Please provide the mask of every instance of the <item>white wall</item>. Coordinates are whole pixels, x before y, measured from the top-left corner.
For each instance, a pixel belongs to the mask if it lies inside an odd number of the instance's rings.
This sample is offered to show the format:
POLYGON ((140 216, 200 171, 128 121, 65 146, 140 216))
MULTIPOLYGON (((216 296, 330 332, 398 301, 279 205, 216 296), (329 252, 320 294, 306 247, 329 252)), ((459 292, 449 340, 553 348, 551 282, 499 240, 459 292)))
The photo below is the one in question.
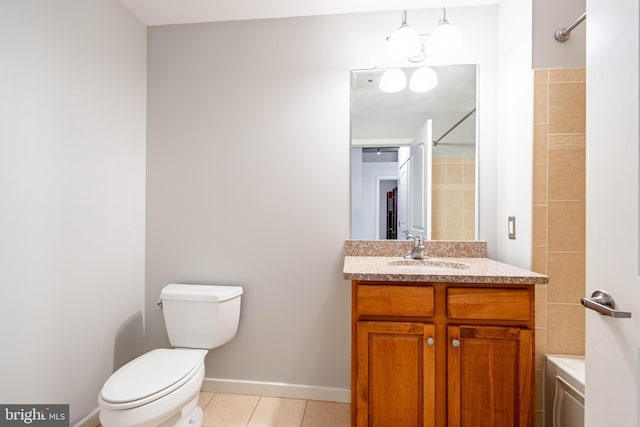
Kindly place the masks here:
POLYGON ((500 66, 499 70, 500 86, 499 96, 498 161, 498 214, 497 218, 498 260, 525 268, 530 268, 531 259, 532 229, 531 223, 532 177, 533 88, 531 65, 532 34, 531 11, 532 3, 519 0, 503 0, 500 5, 500 39, 499 50, 500 66), (509 216, 516 216, 516 239, 511 241, 508 237, 507 221, 509 216))
MULTIPOLYGON (((346 391, 350 386, 350 285, 342 277, 343 244, 349 236, 349 114, 350 70, 392 65, 381 53, 385 38, 400 25, 401 12, 396 12, 153 27, 149 29, 148 168, 147 207, 146 347, 151 348, 168 344, 160 312, 154 309, 161 287, 170 282, 237 284, 245 287, 239 332, 232 342, 208 354, 206 377, 331 387, 346 391)), ((466 44, 456 63, 480 63, 480 139, 481 223, 480 237, 495 242, 497 106, 497 6, 447 10, 449 20, 461 28, 466 44)), ((436 27, 440 10, 410 12, 411 23, 426 33, 436 27)))
POLYGON ((0 3, 0 94, 0 273, 0 334, 3 346, 0 367, 0 403, 69 403, 72 424, 97 408, 98 391, 113 369, 142 348, 142 319, 144 283, 144 209, 146 70, 146 29, 116 0, 56 0, 11 0, 0 3))

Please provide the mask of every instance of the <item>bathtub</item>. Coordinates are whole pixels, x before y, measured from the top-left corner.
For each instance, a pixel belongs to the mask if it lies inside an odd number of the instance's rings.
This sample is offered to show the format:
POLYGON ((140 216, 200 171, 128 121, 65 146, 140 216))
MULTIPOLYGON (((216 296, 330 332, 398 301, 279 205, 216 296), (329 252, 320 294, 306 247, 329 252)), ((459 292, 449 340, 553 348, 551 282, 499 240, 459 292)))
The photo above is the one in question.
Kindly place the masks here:
POLYGON ((584 357, 547 355, 546 359, 545 374, 545 400, 544 404, 545 414, 545 427, 584 427, 584 405, 585 383, 585 366, 584 357))

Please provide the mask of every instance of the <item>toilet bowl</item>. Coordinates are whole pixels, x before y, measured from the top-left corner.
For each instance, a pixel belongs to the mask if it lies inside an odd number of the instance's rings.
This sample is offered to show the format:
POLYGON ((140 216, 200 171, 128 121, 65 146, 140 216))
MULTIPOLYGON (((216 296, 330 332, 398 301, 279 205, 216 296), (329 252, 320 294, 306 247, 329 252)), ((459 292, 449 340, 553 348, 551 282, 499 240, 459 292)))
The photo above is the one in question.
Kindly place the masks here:
POLYGON ((223 345, 235 336, 239 322, 241 287, 172 284, 164 287, 161 293, 161 305, 170 342, 179 348, 153 350, 131 361, 119 369, 106 381, 99 395, 100 421, 103 427, 127 427, 180 426, 198 427, 202 426, 202 411, 197 404, 205 372, 204 359, 210 349, 223 345))

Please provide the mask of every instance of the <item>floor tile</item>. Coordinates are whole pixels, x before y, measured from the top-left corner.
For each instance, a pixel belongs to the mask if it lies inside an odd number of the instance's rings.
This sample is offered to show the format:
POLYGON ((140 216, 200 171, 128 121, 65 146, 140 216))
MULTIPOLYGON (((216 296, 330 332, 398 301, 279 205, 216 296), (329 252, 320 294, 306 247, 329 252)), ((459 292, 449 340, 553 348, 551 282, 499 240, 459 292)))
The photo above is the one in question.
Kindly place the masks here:
POLYGON ((261 397, 248 425, 248 427, 300 427, 302 423, 303 418, 307 401, 305 400, 276 398, 272 397, 261 397))
POLYGON ((307 404, 303 421, 302 427, 350 427, 350 404, 341 403, 318 401, 313 401, 309 400, 307 404))
POLYGON ((216 393, 206 392, 200 392, 199 397, 198 406, 204 409, 210 402, 213 397, 216 393))
POLYGON ((258 396, 240 395, 216 393, 204 410, 204 416, 203 427, 246 427, 260 398, 258 396))

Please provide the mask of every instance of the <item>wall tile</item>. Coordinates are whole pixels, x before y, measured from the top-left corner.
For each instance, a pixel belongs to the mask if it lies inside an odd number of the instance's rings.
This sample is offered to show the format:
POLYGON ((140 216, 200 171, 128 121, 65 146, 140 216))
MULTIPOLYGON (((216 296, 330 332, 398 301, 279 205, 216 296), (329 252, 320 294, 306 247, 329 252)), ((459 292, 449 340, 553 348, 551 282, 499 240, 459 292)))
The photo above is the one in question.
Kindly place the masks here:
POLYGON ((534 83, 537 84, 544 84, 548 83, 549 79, 549 70, 547 69, 537 69, 535 70, 534 71, 534 83))
POLYGON ((461 190, 451 190, 446 193, 446 209, 450 211, 462 211, 464 208, 464 192, 461 190))
POLYGON ((475 212, 475 189, 471 190, 465 190, 464 193, 464 202, 465 210, 474 210, 475 212))
POLYGON ((461 184, 464 182, 463 177, 464 166, 461 164, 447 164, 446 175, 447 184, 461 184))
POLYGON ((463 240, 465 239, 465 235, 463 231, 453 231, 447 230, 446 236, 446 240, 463 240))
POLYGON ((552 83, 559 82, 586 82, 586 68, 575 68, 573 69, 553 69, 549 70, 548 81, 552 83))
POLYGON ((464 164, 463 175, 463 180, 465 184, 469 183, 474 184, 475 182, 475 164, 467 163, 464 164))
POLYGON ((547 69, 533 72, 534 96, 533 160, 534 165, 533 180, 532 270, 550 275, 550 285, 536 287, 536 409, 536 427, 544 427, 544 412, 540 404, 540 397, 543 393, 543 379, 537 375, 544 366, 546 353, 584 354, 584 309, 576 302, 584 292, 584 245, 585 121, 585 69, 547 69))
POLYGON ((456 232, 460 232, 463 230, 464 212, 457 210, 459 211, 447 211, 447 223, 446 230, 449 232, 453 231, 456 232))
POLYGON ((547 205, 547 165, 543 164, 538 164, 533 166, 533 205, 547 205))
POLYGON ((548 251, 565 251, 584 252, 585 248, 585 201, 549 201, 548 210, 548 251))
POLYGON ((547 206, 533 206, 533 229, 532 244, 535 246, 547 246, 547 206))
POLYGON ((535 369, 535 386, 536 390, 535 399, 535 405, 536 411, 542 411, 544 408, 544 369, 535 369))
POLYGON ((584 133, 579 133, 575 134, 549 134, 547 137, 547 143, 550 148, 558 146, 575 145, 585 145, 586 139, 584 133))
POLYGON ((532 249, 532 265, 531 267, 532 271, 542 274, 547 274, 547 250, 546 246, 534 246, 532 249))
POLYGON ((585 308, 578 304, 548 304, 547 309, 547 352, 551 354, 584 355, 585 327, 585 308))
POLYGON ((549 133, 585 133, 585 110, 586 106, 585 101, 586 96, 585 83, 550 83, 548 97, 549 133))
POLYGON ((548 253, 548 275, 550 279, 547 289, 547 301, 551 303, 579 303, 580 299, 585 296, 585 253, 555 252, 548 253))
POLYGON ((548 123, 548 84, 534 84, 534 124, 548 123))
POLYGON ((432 226, 433 230, 440 232, 444 232, 446 229, 446 211, 434 211, 432 214, 432 226))
POLYGON ((446 191, 439 190, 435 190, 433 191, 432 192, 432 198, 433 210, 436 211, 442 210, 446 210, 446 201, 447 195, 446 191))
POLYGON ((535 290, 535 297, 536 311, 535 315, 536 323, 536 328, 546 328, 546 314, 547 292, 547 285, 536 285, 535 290))
POLYGON ((464 212, 464 216, 463 220, 464 222, 463 226, 463 230, 466 236, 469 232, 473 234, 471 234, 471 239, 473 240, 474 235, 475 231, 475 211, 469 211, 465 210, 464 212))
POLYGON ((437 230, 433 230, 432 232, 431 239, 434 240, 446 240, 446 232, 437 230))
POLYGON ((533 160, 534 164, 547 164, 547 147, 548 145, 547 140, 548 124, 534 124, 534 145, 533 160))
POLYGON ((547 332, 546 328, 538 328, 538 326, 535 330, 535 363, 536 369, 543 369, 545 361, 545 357, 547 353, 546 348, 546 338, 547 332))
POLYGON ((551 146, 548 152, 548 181, 550 184, 548 190, 548 196, 549 200, 585 200, 585 171, 586 167, 585 158, 585 146, 579 146, 570 145, 568 146, 551 146))
POLYGON ((432 181, 435 185, 436 184, 446 183, 446 173, 447 169, 445 164, 433 164, 432 171, 432 181))

